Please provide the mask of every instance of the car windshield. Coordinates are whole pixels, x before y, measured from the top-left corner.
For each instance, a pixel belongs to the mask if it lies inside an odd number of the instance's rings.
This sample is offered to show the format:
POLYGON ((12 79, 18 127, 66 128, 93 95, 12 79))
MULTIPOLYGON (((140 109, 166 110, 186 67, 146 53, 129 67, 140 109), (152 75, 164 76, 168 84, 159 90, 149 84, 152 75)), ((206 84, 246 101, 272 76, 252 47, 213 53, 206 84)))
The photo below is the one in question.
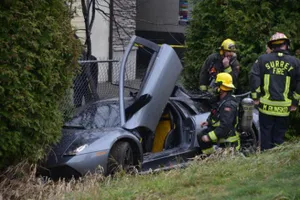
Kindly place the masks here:
POLYGON ((109 101, 107 102, 100 102, 94 103, 90 105, 86 108, 80 112, 78 114, 65 124, 65 126, 78 127, 82 127, 86 129, 95 129, 100 128, 115 127, 120 126, 119 104, 119 102, 117 101, 109 101))

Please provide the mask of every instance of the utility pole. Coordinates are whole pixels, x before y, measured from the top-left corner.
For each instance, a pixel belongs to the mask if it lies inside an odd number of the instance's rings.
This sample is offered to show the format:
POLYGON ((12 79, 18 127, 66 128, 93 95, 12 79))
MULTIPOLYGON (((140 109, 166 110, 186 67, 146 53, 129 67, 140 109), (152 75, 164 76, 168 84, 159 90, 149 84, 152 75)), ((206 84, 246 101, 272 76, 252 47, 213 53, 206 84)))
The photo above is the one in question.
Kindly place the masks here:
MULTIPOLYGON (((109 25, 109 60, 113 60, 113 29, 114 13, 114 0, 110 0, 109 9, 110 11, 110 15, 109 20, 110 18, 109 25)), ((108 82, 112 82, 112 74, 113 68, 112 70, 113 64, 113 62, 109 62, 108 67, 108 82)))

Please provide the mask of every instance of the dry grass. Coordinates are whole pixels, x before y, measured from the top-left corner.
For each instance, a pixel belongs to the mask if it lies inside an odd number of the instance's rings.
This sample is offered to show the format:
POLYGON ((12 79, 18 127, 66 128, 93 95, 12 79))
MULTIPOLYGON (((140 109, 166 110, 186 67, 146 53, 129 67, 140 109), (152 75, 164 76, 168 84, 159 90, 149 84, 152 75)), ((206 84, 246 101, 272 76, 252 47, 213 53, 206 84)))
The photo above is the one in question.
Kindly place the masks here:
MULTIPOLYGON (((85 193, 89 193, 99 187, 103 182, 106 186, 111 180, 111 177, 105 177, 99 174, 89 174, 84 177, 77 180, 74 179, 67 181, 63 179, 55 182, 51 180, 40 177, 36 177, 37 165, 24 161, 15 166, 9 167, 4 173, 0 175, 0 200, 13 199, 33 199, 37 200, 52 199, 67 199, 72 198, 70 195, 71 193, 73 197, 75 192, 80 192, 81 194, 85 193)), ((214 154, 206 158, 202 156, 196 157, 195 156, 195 160, 205 163, 218 159, 230 156, 235 156, 234 151, 230 150, 226 150, 218 151, 214 154)), ((124 172, 120 172, 117 176, 118 178, 124 176, 124 172)))
MULTIPOLYGON (((37 166, 36 164, 30 164, 29 162, 25 161, 9 168, 2 174, 0 176, 0 200, 13 199, 33 199, 37 200, 42 199, 73 199, 74 193, 80 192, 79 197, 80 194, 89 193, 104 184, 106 185, 111 181, 111 177, 105 177, 99 174, 89 174, 84 177, 77 180, 73 179, 69 181, 65 181, 64 179, 55 182, 49 179, 45 179, 41 177, 35 177, 37 166)), ((232 149, 226 149, 224 150, 219 150, 215 153, 208 157, 198 156, 193 159, 204 164, 204 163, 225 158, 237 156, 232 149)), ((120 172, 117 176, 118 178, 124 176, 124 172, 120 172)))
POLYGON ((0 200, 15 199, 32 199, 36 200, 55 199, 69 199, 68 196, 74 192, 79 191, 88 193, 91 189, 91 188, 99 186, 105 179, 102 175, 98 174, 89 174, 84 177, 77 180, 73 179, 69 181, 61 180, 55 182, 49 179, 45 179, 40 177, 35 176, 37 167, 35 164, 31 164, 27 162, 22 162, 15 166, 8 168, 4 173, 0 175, 0 200))

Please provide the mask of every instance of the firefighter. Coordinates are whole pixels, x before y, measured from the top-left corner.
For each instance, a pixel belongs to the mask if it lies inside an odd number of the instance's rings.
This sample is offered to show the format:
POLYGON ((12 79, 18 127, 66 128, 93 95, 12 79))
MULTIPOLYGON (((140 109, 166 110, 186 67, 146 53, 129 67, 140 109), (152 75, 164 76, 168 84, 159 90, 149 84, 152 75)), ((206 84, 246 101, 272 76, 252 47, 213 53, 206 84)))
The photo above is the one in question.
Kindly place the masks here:
POLYGON ((230 39, 227 39, 222 42, 221 47, 218 48, 219 52, 209 55, 205 61, 200 71, 200 85, 199 87, 200 91, 213 91, 213 88, 210 86, 213 84, 217 74, 221 72, 225 72, 230 73, 233 79, 233 83, 236 87, 237 81, 240 69, 239 63, 236 56, 236 46, 234 41, 230 39))
POLYGON ((272 35, 267 45, 272 51, 268 54, 264 54, 257 59, 252 67, 250 74, 250 79, 251 95, 259 109, 259 119, 261 135, 261 150, 271 149, 276 145, 282 144, 284 141, 284 137, 289 125, 289 117, 290 111, 295 111, 297 108, 298 102, 300 98, 300 76, 299 72, 300 68, 298 59, 289 54, 289 46, 290 42, 285 34, 278 32, 272 35))
POLYGON ((235 147, 236 151, 240 149, 240 139, 238 134, 235 129, 237 122, 238 108, 238 104, 236 98, 232 94, 232 92, 235 87, 233 84, 231 75, 227 73, 223 72, 218 74, 216 78, 215 84, 215 88, 219 98, 219 101, 215 109, 212 109, 211 113, 208 118, 206 122, 202 122, 200 126, 207 126, 207 128, 201 133, 197 136, 199 144, 204 154, 211 154, 214 150, 213 145, 218 144, 221 146, 230 146, 235 147))

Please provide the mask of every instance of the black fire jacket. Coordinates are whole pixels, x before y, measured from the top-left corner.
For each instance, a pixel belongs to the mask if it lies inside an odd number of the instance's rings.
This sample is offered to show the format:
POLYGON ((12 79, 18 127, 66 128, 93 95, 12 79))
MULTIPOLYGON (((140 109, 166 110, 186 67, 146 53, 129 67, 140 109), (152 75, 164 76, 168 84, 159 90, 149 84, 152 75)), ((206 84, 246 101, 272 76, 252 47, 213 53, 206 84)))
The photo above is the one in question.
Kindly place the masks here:
POLYGON ((217 108, 212 110, 210 115, 208 119, 208 126, 211 131, 207 134, 213 142, 215 142, 220 139, 225 139, 231 136, 235 136, 235 127, 237 123, 238 107, 237 99, 230 94, 228 94, 218 103, 217 108))
POLYGON ((200 89, 203 90, 207 90, 207 89, 211 82, 216 76, 218 73, 222 72, 226 72, 232 75, 234 85, 237 86, 237 82, 240 69, 239 63, 236 57, 232 57, 230 61, 230 66, 226 68, 223 65, 222 60, 223 60, 222 56, 218 53, 214 53, 214 54, 209 55, 205 61, 200 71, 200 89))
POLYGON ((250 79, 251 95, 253 99, 260 99, 259 111, 265 114, 275 116, 288 116, 290 111, 290 106, 293 105, 297 106, 300 98, 300 61, 296 58, 290 55, 288 51, 282 50, 276 50, 269 54, 265 54, 259 57, 254 64, 251 70, 250 75, 250 79))

